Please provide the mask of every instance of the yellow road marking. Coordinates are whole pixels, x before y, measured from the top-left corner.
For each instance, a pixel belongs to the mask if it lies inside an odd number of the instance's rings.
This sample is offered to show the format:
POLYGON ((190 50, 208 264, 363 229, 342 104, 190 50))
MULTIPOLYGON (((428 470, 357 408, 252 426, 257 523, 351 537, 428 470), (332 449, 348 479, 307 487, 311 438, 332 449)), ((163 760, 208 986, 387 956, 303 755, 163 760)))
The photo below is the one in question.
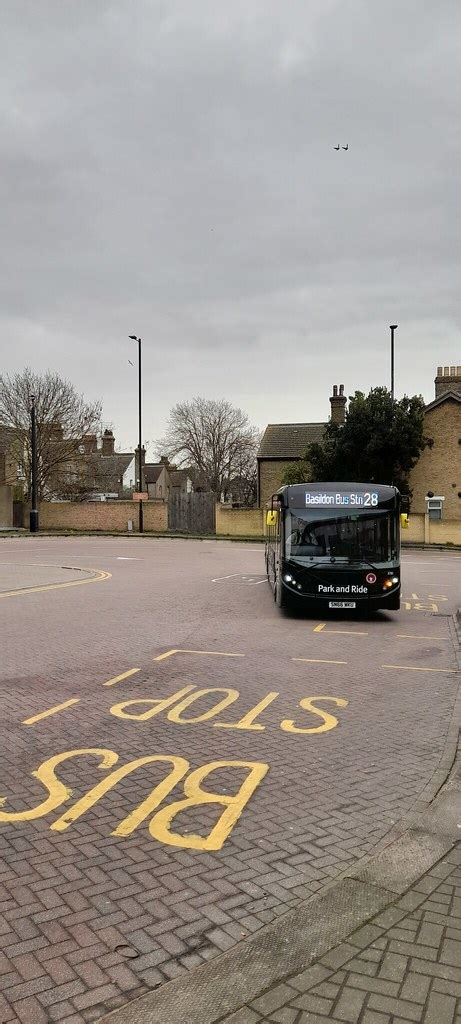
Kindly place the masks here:
POLYGON ((184 653, 196 655, 212 655, 226 657, 244 657, 244 654, 215 651, 192 650, 184 649, 172 649, 154 658, 153 661, 162 661, 178 653, 184 653))
POLYGON ((340 661, 321 659, 294 658, 290 659, 297 662, 317 663, 328 664, 346 665, 348 663, 345 661, 340 661))
POLYGON ((364 632, 353 630, 346 630, 326 629, 326 623, 322 623, 315 627, 314 626, 313 632, 321 632, 325 631, 329 634, 354 635, 368 635, 368 632, 364 632))
POLYGON ((453 669, 430 668, 410 666, 394 665, 382 665, 381 667, 388 669, 398 669, 402 670, 415 671, 437 673, 455 673, 458 671, 453 669))
POLYGON ((436 636, 417 635, 397 634, 397 638, 401 638, 435 640, 447 642, 449 638, 436 636))
POLYGON ((34 724, 39 721, 50 716, 75 704, 80 702, 80 698, 72 698, 65 702, 49 709, 23 721, 22 724, 29 726, 34 724))
POLYGON ((139 672, 141 670, 138 668, 133 668, 117 676, 110 679, 102 684, 104 686, 111 686, 139 672))
MULTIPOLYGON (((112 574, 108 572, 100 570, 95 570, 79 567, 75 567, 79 571, 94 572, 93 576, 87 579, 54 584, 49 584, 36 587, 23 588, 7 592, 0 592, 0 598, 14 597, 34 593, 39 593, 50 590, 77 586, 101 581, 106 579, 111 578, 112 574)), ((63 567, 66 568, 75 568, 73 567, 63 567)), ((56 566, 55 568, 64 568, 56 566)))

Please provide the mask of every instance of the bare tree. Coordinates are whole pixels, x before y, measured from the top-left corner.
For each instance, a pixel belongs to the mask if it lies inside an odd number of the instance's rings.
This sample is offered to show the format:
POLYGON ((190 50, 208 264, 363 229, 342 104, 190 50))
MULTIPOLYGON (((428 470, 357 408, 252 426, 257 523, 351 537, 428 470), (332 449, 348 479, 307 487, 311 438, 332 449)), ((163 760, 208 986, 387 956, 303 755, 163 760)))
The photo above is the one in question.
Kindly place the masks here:
POLYGON ((225 482, 223 489, 224 496, 231 497, 232 503, 247 507, 251 507, 256 504, 257 498, 257 454, 261 438, 261 434, 255 431, 253 444, 239 454, 236 459, 233 468, 233 473, 229 480, 225 482))
POLYGON ((29 367, 12 377, 0 375, 0 424, 14 429, 14 453, 24 472, 26 497, 31 493, 31 400, 35 397, 37 433, 38 489, 40 498, 54 496, 55 485, 65 471, 80 454, 79 449, 85 437, 97 431, 101 416, 101 402, 87 403, 75 390, 71 384, 50 371, 43 375, 34 374, 29 367))
POLYGON ((244 461, 255 459, 255 447, 257 432, 249 423, 247 415, 224 399, 212 400, 196 397, 190 402, 179 403, 171 410, 166 435, 157 444, 157 448, 180 466, 185 466, 195 469, 199 476, 218 497, 227 490, 230 480, 239 474, 244 461))

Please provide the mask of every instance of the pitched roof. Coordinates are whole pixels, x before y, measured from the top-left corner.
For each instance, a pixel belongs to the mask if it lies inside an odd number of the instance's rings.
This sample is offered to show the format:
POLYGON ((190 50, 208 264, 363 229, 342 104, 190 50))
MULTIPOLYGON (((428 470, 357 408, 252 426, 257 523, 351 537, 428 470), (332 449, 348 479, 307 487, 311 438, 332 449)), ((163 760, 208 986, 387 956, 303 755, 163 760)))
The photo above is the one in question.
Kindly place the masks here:
POLYGON ((312 443, 318 443, 322 441, 327 424, 323 422, 318 423, 303 423, 271 424, 267 426, 262 438, 258 454, 259 459, 281 458, 288 459, 298 459, 304 456, 307 446, 312 443))
POLYGON ((144 473, 145 479, 147 484, 152 484, 156 483, 160 476, 162 471, 166 467, 162 464, 144 464, 144 473))
POLYGON ((438 406, 447 400, 453 400, 461 404, 461 393, 450 390, 441 394, 440 396, 427 405, 425 407, 425 412, 429 411, 438 406))
POLYGON ((134 457, 131 454, 119 453, 103 456, 99 453, 93 453, 83 458, 83 463, 91 473, 93 478, 106 486, 102 488, 107 490, 109 482, 111 481, 115 490, 134 457))

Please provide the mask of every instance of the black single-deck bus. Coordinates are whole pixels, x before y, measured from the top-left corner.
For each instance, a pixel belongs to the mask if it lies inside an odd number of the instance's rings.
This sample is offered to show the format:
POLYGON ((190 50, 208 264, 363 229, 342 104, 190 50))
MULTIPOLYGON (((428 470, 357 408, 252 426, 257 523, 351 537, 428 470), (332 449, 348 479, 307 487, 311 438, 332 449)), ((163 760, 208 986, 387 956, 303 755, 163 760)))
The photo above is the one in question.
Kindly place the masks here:
POLYGON ((400 609, 400 493, 392 486, 360 483, 310 482, 281 488, 272 498, 266 514, 266 566, 268 579, 279 607, 297 604, 319 609, 354 609, 366 611, 381 608, 400 609))

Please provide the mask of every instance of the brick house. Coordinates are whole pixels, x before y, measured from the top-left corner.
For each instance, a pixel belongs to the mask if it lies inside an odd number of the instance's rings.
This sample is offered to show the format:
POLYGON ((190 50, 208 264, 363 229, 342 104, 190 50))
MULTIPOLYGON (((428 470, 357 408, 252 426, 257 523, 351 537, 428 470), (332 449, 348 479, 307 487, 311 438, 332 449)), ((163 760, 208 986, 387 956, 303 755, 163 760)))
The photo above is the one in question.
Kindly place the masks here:
POLYGON ((13 524, 13 500, 14 488, 18 480, 20 472, 15 451, 16 431, 12 428, 0 425, 0 528, 11 528, 13 524))
POLYGON ((161 456, 159 463, 147 463, 144 467, 145 480, 149 498, 167 500, 170 495, 191 493, 194 489, 194 475, 192 470, 186 469, 179 469, 168 461, 167 456, 161 456))
POLYGON ((426 436, 433 441, 432 445, 424 449, 417 464, 410 474, 410 486, 413 492, 411 511, 415 513, 428 513, 431 518, 454 520, 461 520, 461 365, 450 367, 438 367, 435 382, 435 399, 426 406, 424 427, 426 436), (428 503, 427 499, 429 491, 433 496, 428 503))
POLYGON ((158 499, 167 500, 169 493, 169 481, 168 462, 162 460, 158 463, 146 463, 144 466, 144 476, 149 499, 158 499))
MULTIPOLYGON (((409 478, 410 487, 413 493, 411 508, 412 513, 428 513, 431 518, 451 520, 461 520, 461 366, 438 367, 435 382, 435 399, 425 407, 424 433, 432 442, 431 446, 424 449, 409 478), (428 501, 428 491, 432 496, 428 501)), ((258 455, 258 505, 263 506, 281 485, 284 472, 288 464, 302 459, 309 443, 322 441, 326 423, 300 423, 296 424, 270 424, 264 433, 258 455)), ((342 384, 338 389, 335 385, 331 399, 331 420, 337 424, 345 423, 346 403, 342 384)))
MULTIPOLYGON (((308 445, 312 443, 321 443, 328 422, 309 422, 307 423, 269 424, 264 431, 257 457, 258 474, 257 479, 258 505, 263 507, 269 501, 272 494, 281 486, 284 473, 289 464, 303 459, 308 445)), ((331 412, 331 421, 339 425, 345 423, 346 406, 347 400, 344 394, 344 385, 333 386, 333 393, 330 398, 331 412)))
MULTIPOLYGON (((50 480, 48 488, 50 495, 59 495, 66 496, 88 500, 103 500, 122 497, 127 470, 133 462, 134 457, 132 452, 115 452, 115 440, 112 430, 106 429, 99 440, 96 434, 86 435, 82 440, 77 452, 65 463, 57 468, 56 472, 50 480)), ((61 442, 56 430, 56 444, 61 442)))
POLYGON ((14 428, 2 425, 0 425, 0 484, 12 486, 16 484, 20 470, 18 463, 16 448, 16 432, 14 428))

